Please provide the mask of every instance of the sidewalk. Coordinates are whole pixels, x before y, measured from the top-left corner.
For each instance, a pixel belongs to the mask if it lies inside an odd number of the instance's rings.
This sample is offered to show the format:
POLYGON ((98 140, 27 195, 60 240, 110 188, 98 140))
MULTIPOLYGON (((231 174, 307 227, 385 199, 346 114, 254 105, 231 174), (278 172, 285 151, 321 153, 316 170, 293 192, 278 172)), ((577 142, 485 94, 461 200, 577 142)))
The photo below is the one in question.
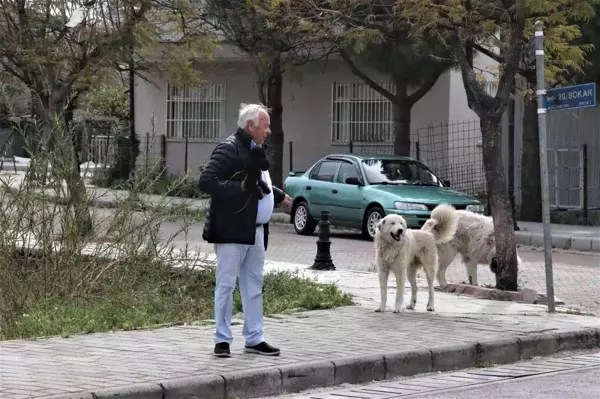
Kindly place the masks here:
MULTIPOLYGON (((552 247, 558 249, 574 250, 600 253, 600 226, 586 226, 551 224, 552 238, 552 247)), ((206 209, 209 203, 209 199, 190 199, 157 195, 142 194, 139 199, 145 204, 149 206, 158 204, 175 207, 184 205, 193 210, 206 209)), ((116 190, 96 187, 89 185, 87 189, 88 197, 95 206, 102 207, 115 207, 128 196, 128 192, 124 190, 116 190)), ((523 222, 518 220, 518 225, 522 230, 515 232, 516 240, 518 245, 543 247, 543 223, 523 222)), ((10 177, 10 186, 17 189, 22 184, 24 173, 15 174, 2 173, 0 178, 7 182, 10 177)), ((277 210, 270 221, 278 223, 289 223, 290 216, 277 210)), ((46 190, 51 195, 55 195, 54 191, 46 190)))
POLYGON ((82 335, 70 337, 0 342, 0 398, 105 398, 117 396, 132 399, 253 397, 278 394, 343 383, 358 383, 426 372, 469 367, 483 362, 503 363, 567 349, 600 346, 600 318, 563 314, 547 314, 544 306, 474 299, 436 292, 436 312, 425 312, 427 297, 424 280, 420 280, 417 310, 393 314, 390 308, 395 292, 394 281, 390 280, 388 313, 375 313, 379 292, 377 274, 346 271, 314 272, 301 265, 279 262, 267 262, 267 271, 296 269, 323 282, 334 282, 341 288, 354 294, 358 306, 269 317, 264 321, 267 340, 282 349, 282 356, 273 358, 242 354, 241 324, 234 325, 233 357, 229 359, 212 358, 212 326, 181 326, 156 330, 82 335))
MULTIPOLYGON (((571 225, 551 224, 552 242, 552 248, 569 249, 584 251, 600 252, 600 226, 589 226, 571 225)), ((515 232, 517 244, 543 247, 544 238, 543 233, 543 224, 539 223, 518 221, 517 224, 522 230, 515 232)))

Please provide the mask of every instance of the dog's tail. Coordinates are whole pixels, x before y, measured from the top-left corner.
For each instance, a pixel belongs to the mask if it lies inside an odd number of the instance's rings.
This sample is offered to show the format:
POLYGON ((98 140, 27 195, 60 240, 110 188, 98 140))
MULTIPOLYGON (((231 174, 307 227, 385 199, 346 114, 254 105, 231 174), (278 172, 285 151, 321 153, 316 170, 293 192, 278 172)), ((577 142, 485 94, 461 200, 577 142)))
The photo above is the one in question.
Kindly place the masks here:
POLYGON ((436 242, 436 244, 446 243, 452 240, 456 232, 458 224, 458 217, 456 213, 455 208, 447 204, 440 204, 432 212, 430 218, 423 227, 423 229, 433 234, 436 242))

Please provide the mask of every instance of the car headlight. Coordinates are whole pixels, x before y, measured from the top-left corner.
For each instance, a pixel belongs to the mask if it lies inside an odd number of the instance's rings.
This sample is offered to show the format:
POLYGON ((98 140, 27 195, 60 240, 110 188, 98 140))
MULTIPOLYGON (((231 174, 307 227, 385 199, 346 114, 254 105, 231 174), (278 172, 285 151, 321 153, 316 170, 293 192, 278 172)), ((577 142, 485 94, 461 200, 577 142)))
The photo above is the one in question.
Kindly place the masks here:
POLYGON ((399 210, 424 210, 424 211, 428 210, 427 206, 423 204, 414 203, 410 203, 406 202, 405 202, 398 201, 394 202, 394 207, 399 210))
POLYGON ((485 207, 481 204, 474 204, 472 205, 468 205, 466 208, 467 211, 470 211, 476 213, 484 213, 485 211, 485 207))

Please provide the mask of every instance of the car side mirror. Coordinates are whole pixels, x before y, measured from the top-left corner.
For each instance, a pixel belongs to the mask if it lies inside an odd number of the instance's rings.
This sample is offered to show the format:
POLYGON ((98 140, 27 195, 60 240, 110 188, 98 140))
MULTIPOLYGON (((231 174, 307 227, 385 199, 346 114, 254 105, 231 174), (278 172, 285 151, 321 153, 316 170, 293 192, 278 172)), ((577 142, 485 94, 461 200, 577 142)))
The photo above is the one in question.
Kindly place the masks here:
POLYGON ((345 183, 351 185, 356 185, 361 186, 362 184, 359 178, 357 177, 348 177, 347 179, 346 177, 345 183))
POLYGON ((450 181, 448 180, 444 180, 443 182, 446 187, 450 187, 451 185, 450 181))

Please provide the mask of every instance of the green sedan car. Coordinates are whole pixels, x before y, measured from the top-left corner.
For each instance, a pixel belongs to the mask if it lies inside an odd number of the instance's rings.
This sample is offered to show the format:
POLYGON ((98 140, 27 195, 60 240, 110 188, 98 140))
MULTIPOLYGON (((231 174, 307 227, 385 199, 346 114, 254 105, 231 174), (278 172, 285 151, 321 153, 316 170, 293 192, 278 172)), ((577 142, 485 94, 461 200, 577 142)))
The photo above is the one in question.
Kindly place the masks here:
POLYGON ((409 157, 377 155, 370 156, 364 155, 333 154, 320 159, 306 171, 291 171, 284 183, 284 190, 293 200, 290 221, 299 235, 312 235, 315 230, 322 210, 329 210, 329 218, 332 226, 361 229, 365 238, 373 240, 377 222, 387 214, 398 214, 404 216, 410 228, 420 228, 429 217, 431 212, 438 204, 445 203, 453 205, 457 209, 464 209, 478 213, 484 213, 484 206, 474 197, 449 188, 450 182, 443 182, 424 163, 409 157))

